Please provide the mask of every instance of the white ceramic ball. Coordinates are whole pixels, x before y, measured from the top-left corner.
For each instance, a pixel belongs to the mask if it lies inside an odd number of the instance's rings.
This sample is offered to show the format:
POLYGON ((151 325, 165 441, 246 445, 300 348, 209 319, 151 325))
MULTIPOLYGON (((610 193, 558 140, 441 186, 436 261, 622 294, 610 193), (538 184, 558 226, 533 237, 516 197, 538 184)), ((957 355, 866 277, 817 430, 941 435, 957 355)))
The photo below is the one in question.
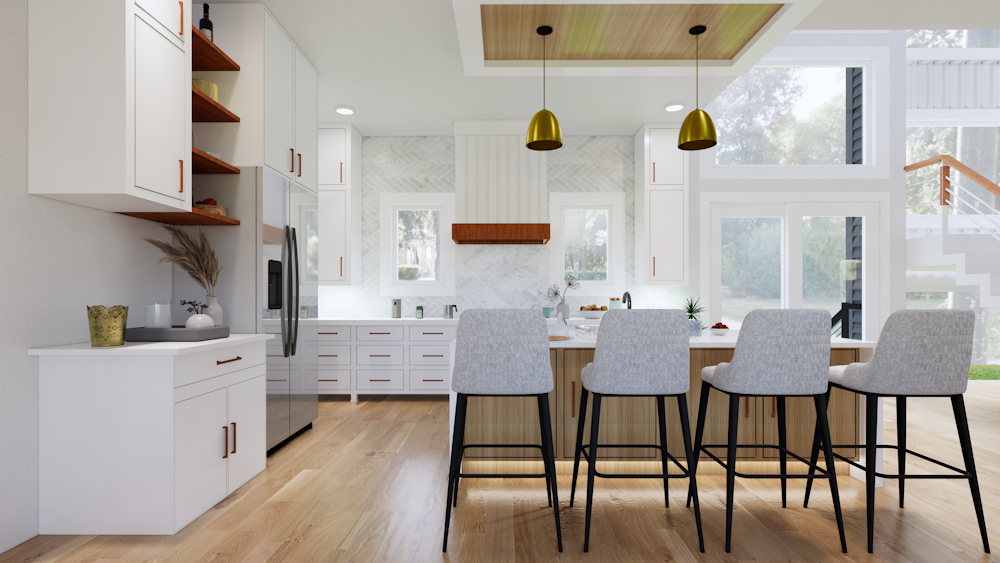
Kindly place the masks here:
POLYGON ((196 314, 189 317, 185 324, 185 328, 206 328, 215 326, 213 319, 209 315, 203 314, 196 314))

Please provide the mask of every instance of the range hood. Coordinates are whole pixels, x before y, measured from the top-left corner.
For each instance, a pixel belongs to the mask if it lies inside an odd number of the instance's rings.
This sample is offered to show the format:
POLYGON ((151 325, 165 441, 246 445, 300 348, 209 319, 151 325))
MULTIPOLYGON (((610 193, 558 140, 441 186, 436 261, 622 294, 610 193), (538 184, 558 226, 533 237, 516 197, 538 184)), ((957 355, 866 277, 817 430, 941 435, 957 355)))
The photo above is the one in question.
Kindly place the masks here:
POLYGON ((455 121, 456 201, 455 222, 452 226, 452 239, 457 244, 546 244, 551 236, 547 213, 546 153, 528 150, 525 146, 525 135, 528 125, 528 121, 455 121))

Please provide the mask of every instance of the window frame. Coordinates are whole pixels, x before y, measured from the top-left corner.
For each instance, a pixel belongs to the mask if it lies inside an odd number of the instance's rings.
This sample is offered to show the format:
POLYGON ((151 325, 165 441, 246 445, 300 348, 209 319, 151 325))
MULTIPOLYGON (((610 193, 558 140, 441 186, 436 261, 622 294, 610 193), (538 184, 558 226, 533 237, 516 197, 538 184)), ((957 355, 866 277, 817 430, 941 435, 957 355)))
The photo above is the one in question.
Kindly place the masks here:
POLYGON ((627 280, 625 268, 626 255, 625 194, 620 192, 594 193, 569 193, 560 192, 549 194, 550 236, 550 283, 563 285, 565 273, 565 258, 564 223, 565 211, 569 209, 607 209, 609 222, 608 261, 608 281, 581 281, 580 290, 574 290, 572 295, 581 296, 598 296, 607 298, 609 293, 613 295, 623 293, 628 289, 631 280, 627 280))
POLYGON ((450 237, 454 217, 455 201, 454 194, 432 194, 391 193, 380 195, 380 295, 384 297, 441 296, 455 296, 455 243, 450 237), (440 210, 439 226, 441 235, 440 244, 440 280, 432 281, 408 280, 398 280, 397 267, 398 258, 397 245, 397 212, 402 209, 433 209, 440 210))

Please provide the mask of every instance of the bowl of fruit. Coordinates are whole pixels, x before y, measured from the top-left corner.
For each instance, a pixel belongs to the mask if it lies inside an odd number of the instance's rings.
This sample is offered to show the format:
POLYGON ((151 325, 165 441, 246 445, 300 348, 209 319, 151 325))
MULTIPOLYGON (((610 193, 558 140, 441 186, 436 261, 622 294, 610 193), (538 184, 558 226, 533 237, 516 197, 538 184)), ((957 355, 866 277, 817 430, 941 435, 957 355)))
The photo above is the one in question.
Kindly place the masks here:
POLYGON ((581 317, 588 319, 600 319, 608 311, 608 306, 598 307, 595 303, 588 306, 581 306, 580 313, 581 317))
POLYGON ((723 323, 719 322, 714 325, 710 328, 712 335, 723 336, 729 332, 729 327, 723 323))

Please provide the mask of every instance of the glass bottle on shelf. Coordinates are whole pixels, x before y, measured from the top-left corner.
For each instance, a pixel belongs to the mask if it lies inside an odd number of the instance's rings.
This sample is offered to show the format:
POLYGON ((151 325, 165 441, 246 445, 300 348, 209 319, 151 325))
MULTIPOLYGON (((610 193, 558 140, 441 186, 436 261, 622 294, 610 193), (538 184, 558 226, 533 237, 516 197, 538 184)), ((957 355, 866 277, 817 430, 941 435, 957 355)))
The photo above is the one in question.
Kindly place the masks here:
POLYGON ((199 23, 199 31, 210 41, 214 42, 213 31, 213 24, 209 18, 209 3, 203 3, 203 17, 199 23))

